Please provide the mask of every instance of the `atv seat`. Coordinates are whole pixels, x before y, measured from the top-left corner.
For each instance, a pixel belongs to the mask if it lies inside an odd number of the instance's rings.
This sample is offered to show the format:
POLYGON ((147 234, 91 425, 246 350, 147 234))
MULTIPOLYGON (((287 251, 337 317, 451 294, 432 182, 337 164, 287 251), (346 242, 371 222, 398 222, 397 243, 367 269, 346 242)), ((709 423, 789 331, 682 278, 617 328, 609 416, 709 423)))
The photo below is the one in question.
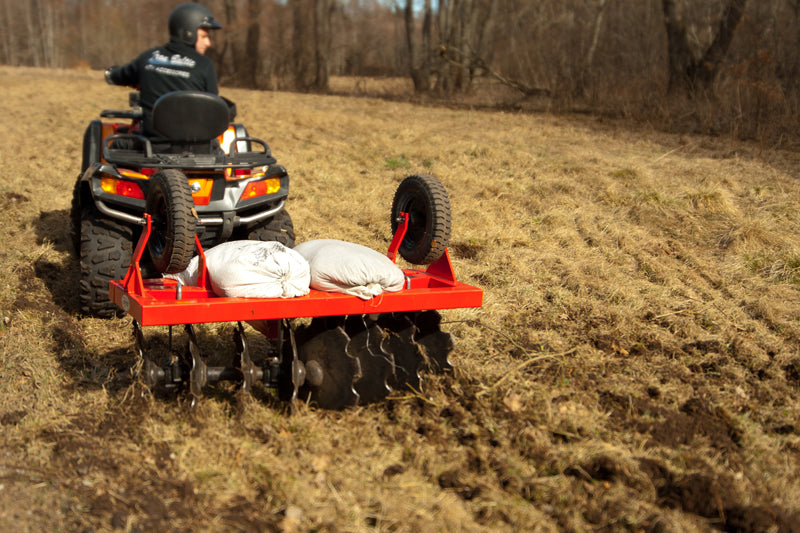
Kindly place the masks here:
POLYGON ((155 103, 152 112, 153 129, 163 136, 173 147, 172 151, 199 153, 209 153, 213 141, 227 130, 230 122, 229 105, 219 96, 209 93, 197 91, 175 91, 163 95, 155 103))

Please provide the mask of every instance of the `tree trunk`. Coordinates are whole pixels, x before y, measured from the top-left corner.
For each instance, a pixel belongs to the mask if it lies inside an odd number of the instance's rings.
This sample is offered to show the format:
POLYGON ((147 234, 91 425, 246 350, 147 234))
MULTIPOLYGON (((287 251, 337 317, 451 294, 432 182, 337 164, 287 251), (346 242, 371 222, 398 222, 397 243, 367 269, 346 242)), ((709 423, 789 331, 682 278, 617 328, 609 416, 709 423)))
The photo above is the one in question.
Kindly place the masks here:
POLYGON ((257 88, 259 78, 258 74, 259 68, 259 53, 260 29, 261 25, 260 18, 262 7, 260 0, 248 0, 247 8, 248 14, 247 28, 245 41, 244 56, 242 63, 243 70, 241 72, 245 86, 251 88, 257 88))
POLYGON ((732 0, 726 6, 715 38, 701 60, 694 65, 694 69, 690 73, 690 77, 704 86, 710 86, 716 78, 719 67, 727 54, 734 36, 735 31, 743 15, 747 0, 732 0))
POLYGON ((42 66, 40 41, 37 37, 37 27, 38 23, 37 18, 38 12, 36 6, 26 1, 25 6, 25 21, 27 29, 27 34, 28 48, 31 54, 32 64, 37 67, 42 66))
POLYGON ((317 91, 327 91, 329 88, 330 70, 330 54, 332 38, 332 29, 331 19, 335 5, 333 0, 315 0, 314 5, 313 17, 314 27, 314 79, 312 88, 317 91))
POLYGON ((446 62, 442 67, 436 86, 438 91, 449 94, 453 92, 463 64, 460 43, 458 37, 458 18, 456 17, 457 9, 460 0, 439 0, 439 33, 441 44, 441 54, 446 62))
POLYGON ((292 8, 293 22, 292 47, 293 70, 296 88, 303 88, 308 86, 308 77, 307 72, 310 60, 307 56, 307 43, 310 39, 307 29, 307 18, 304 13, 306 5, 304 0, 292 0, 291 4, 292 8))
POLYGON ((608 0, 598 0, 597 5, 597 9, 593 26, 592 39, 588 50, 584 59, 584 63, 578 81, 576 91, 580 94, 584 94, 588 85, 588 78, 592 69, 602 27, 604 15, 608 0))
POLYGON ((717 30, 710 46, 704 51, 694 54, 689 43, 683 0, 662 0, 662 4, 668 43, 668 69, 669 77, 668 92, 684 91, 690 93, 710 88, 713 83, 730 46, 737 26, 743 15, 747 0, 729 0, 725 7, 717 30))
POLYGON ((225 24, 226 30, 223 48, 212 48, 210 55, 220 65, 221 71, 229 75, 233 84, 240 87, 255 88, 259 87, 259 75, 260 57, 259 50, 261 26, 262 0, 247 0, 245 18, 240 18, 236 0, 224 0, 225 24), (230 53, 230 67, 223 57, 229 49, 230 53))
POLYGON ((225 65, 225 61, 223 58, 225 52, 230 51, 230 63, 232 74, 232 80, 235 85, 238 85, 243 66, 243 51, 241 46, 237 39, 237 33, 238 18, 236 0, 225 0, 224 4, 226 35, 225 44, 223 49, 214 54, 215 58, 218 53, 218 63, 225 65))
POLYGON ((488 37, 492 30, 496 12, 496 3, 490 0, 439 0, 439 32, 442 42, 440 50, 444 63, 437 84, 437 89, 443 93, 466 92, 470 90, 472 81, 478 70, 488 63, 488 37))
POLYGON ((293 24, 293 63, 296 88, 303 90, 327 91, 329 87, 331 32, 331 20, 332 12, 335 6, 334 0, 292 0, 293 24))
POLYGON ((13 26, 10 21, 14 19, 11 13, 11 0, 7 0, 3 2, 3 15, 0 19, 0 31, 2 33, 5 63, 9 65, 17 65, 17 55, 15 43, 16 34, 13 30, 13 26))
POLYGON ((413 0, 407 0, 405 7, 405 20, 406 40, 409 59, 409 74, 413 82, 415 92, 422 93, 430 91, 431 64, 430 50, 431 40, 431 0, 425 0, 423 16, 420 47, 417 47, 415 32, 415 23, 413 11, 413 0))

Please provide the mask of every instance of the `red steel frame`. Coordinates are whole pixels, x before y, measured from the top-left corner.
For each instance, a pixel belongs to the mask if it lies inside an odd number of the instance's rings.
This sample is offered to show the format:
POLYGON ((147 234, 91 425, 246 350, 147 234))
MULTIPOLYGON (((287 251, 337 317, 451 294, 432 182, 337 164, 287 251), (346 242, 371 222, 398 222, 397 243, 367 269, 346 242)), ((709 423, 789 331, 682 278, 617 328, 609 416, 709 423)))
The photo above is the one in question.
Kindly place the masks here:
MULTIPOLYGON (((147 223, 134 252, 130 266, 124 279, 110 282, 109 299, 144 326, 169 325, 345 315, 478 307, 482 305, 483 291, 479 288, 456 281, 448 250, 425 270, 403 269, 406 279, 405 288, 397 292, 386 292, 369 300, 363 300, 354 296, 311 289, 309 295, 293 298, 256 299, 220 297, 212 293, 205 263, 205 255, 197 237, 195 241, 200 257, 198 286, 179 286, 176 281, 167 279, 143 279, 139 263, 151 231, 149 215, 145 215, 147 223)), ((402 219, 386 254, 394 261, 408 225, 408 216, 401 213, 402 219)))

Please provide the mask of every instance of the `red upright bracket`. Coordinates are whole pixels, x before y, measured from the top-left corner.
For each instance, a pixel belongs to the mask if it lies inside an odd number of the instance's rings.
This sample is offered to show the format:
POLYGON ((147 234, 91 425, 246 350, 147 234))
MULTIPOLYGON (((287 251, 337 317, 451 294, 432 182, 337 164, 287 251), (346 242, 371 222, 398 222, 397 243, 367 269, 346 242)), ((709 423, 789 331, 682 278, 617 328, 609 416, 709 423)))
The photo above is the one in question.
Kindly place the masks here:
POLYGON ((198 236, 195 233, 195 243, 198 254, 198 260, 199 262, 197 274, 197 286, 203 289, 210 289, 211 287, 210 276, 206 264, 206 257, 198 236))
POLYGON ((433 278, 438 278, 438 280, 448 285, 454 284, 456 280, 455 273, 449 256, 449 252, 447 248, 445 248, 444 252, 439 259, 429 265, 425 272, 433 278))
POLYGON ((122 285, 128 293, 142 296, 144 292, 144 285, 140 265, 140 261, 149 238, 151 231, 151 217, 148 213, 144 213, 144 218, 146 222, 143 232, 137 244, 132 257, 130 266, 127 271, 125 276, 122 281, 122 285))
MULTIPOLYGON (((448 250, 446 249, 439 259, 429 265, 426 271, 432 278, 437 278, 437 281, 442 282, 446 285, 452 285, 455 281, 455 275, 449 255, 448 250)), ((395 264, 398 250, 406 234, 408 228, 409 214, 402 212, 399 216, 398 225, 388 249, 387 255, 395 264)))
POLYGON ((406 213, 400 213, 399 217, 400 217, 399 223, 389 247, 387 255, 392 262, 396 263, 396 258, 397 252, 406 234, 408 226, 409 215, 406 213))

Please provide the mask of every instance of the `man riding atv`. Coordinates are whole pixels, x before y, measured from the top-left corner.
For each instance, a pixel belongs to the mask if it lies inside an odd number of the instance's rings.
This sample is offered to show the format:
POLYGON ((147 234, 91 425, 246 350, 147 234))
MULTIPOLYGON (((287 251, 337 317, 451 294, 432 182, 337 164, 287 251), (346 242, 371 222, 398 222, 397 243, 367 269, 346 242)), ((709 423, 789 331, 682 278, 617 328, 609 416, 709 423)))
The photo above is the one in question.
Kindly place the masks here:
POLYGON ((146 224, 146 215, 151 216, 153 229, 142 264, 147 278, 183 270, 195 252, 195 234, 205 248, 231 240, 277 241, 292 248, 295 240, 292 220, 285 208, 289 187, 289 174, 273 157, 266 142, 250 136, 242 124, 234 123, 235 105, 218 95, 216 74, 211 60, 204 54, 211 44, 209 31, 221 28, 207 8, 197 3, 184 3, 175 8, 169 16, 170 42, 146 51, 128 64, 106 70, 106 78, 110 83, 135 87, 141 92, 131 94, 130 110, 102 110, 102 119, 128 119, 128 122, 91 120, 84 136, 81 170, 74 190, 71 214, 73 243, 81 266, 80 292, 81 312, 98 316, 112 316, 119 311, 108 299, 109 282, 123 277, 130 266, 133 248, 146 224))
POLYGON ((138 87, 140 94, 140 102, 143 112, 143 134, 148 137, 159 137, 158 133, 153 129, 152 118, 152 109, 159 97, 169 92, 181 90, 194 90, 218 94, 218 89, 216 72, 212 61, 204 55, 211 45, 210 31, 223 28, 205 6, 192 2, 179 5, 171 13, 168 20, 170 40, 167 44, 147 50, 132 61, 123 66, 112 66, 105 71, 106 80, 111 84, 138 87))

